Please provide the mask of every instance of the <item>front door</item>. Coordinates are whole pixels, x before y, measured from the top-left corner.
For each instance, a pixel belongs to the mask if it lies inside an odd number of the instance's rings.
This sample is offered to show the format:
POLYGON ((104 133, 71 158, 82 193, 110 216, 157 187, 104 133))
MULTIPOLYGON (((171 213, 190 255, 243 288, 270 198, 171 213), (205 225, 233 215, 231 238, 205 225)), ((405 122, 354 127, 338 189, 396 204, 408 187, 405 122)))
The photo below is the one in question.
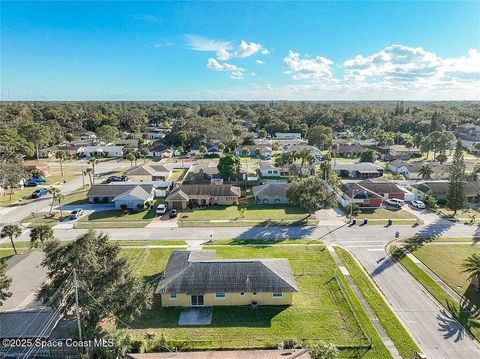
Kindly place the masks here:
POLYGON ((204 304, 204 295, 191 295, 191 305, 194 306, 203 306, 204 304))

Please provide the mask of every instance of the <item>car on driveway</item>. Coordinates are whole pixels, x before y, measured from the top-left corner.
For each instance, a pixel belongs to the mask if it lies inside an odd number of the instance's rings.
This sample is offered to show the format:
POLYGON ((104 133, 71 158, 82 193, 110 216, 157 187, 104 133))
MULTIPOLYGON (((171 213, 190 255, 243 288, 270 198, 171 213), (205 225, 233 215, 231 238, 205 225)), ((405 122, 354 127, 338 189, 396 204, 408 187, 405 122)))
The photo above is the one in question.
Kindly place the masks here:
POLYGON ((122 182, 124 179, 123 177, 117 176, 110 176, 106 179, 106 183, 118 182, 122 182))
POLYGON ((83 209, 82 209, 79 208, 74 210, 70 213, 69 218, 70 220, 74 220, 80 218, 83 214, 83 209))
POLYGON ((48 190, 45 188, 41 188, 39 189, 38 189, 33 192, 31 197, 34 198, 39 198, 48 194, 48 190))
POLYGON ((388 199, 384 202, 388 205, 393 206, 399 208, 401 208, 405 203, 404 201, 400 199, 392 198, 393 199, 388 199))
POLYGON ((415 207, 419 209, 425 209, 426 207, 425 203, 419 200, 415 200, 411 202, 411 204, 414 208, 415 207))
POLYGON ((170 218, 174 218, 177 217, 178 213, 179 212, 175 209, 172 209, 170 212, 169 216, 170 218))
POLYGON ((46 182, 47 181, 43 178, 32 178, 28 180, 25 185, 27 187, 35 187, 39 185, 40 184, 45 184, 46 182))
POLYGON ((165 204, 159 204, 156 209, 156 214, 158 215, 162 215, 166 213, 167 211, 167 205, 165 204))

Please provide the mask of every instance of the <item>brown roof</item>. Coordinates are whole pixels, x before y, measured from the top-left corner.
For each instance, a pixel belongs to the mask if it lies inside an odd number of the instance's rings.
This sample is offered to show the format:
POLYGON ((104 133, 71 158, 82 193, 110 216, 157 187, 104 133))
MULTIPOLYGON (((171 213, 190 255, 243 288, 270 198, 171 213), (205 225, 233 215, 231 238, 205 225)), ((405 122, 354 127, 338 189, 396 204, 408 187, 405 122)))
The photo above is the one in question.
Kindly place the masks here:
POLYGON ((182 185, 173 190, 170 194, 167 199, 176 199, 178 195, 186 199, 184 195, 189 196, 241 196, 241 191, 239 187, 231 185, 213 185, 193 184, 191 185, 182 185))
POLYGON ((401 189, 398 185, 391 181, 387 180, 369 179, 358 182, 358 186, 359 185, 369 190, 378 194, 400 193, 404 193, 405 191, 401 189))

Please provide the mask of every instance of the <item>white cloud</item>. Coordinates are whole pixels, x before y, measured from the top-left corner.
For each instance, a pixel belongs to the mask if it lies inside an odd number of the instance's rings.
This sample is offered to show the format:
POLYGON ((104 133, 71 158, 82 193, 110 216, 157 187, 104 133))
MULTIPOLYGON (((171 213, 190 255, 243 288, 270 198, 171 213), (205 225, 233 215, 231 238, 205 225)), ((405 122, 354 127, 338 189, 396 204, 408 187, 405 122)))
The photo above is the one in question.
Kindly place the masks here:
POLYGON ((244 69, 235 65, 227 63, 226 62, 222 63, 218 62, 215 58, 209 58, 207 64, 207 68, 214 71, 223 71, 230 72, 230 77, 234 79, 243 79, 243 75, 244 69))
POLYGON ((255 62, 258 64, 262 65, 266 63, 265 61, 259 60, 257 59, 255 62))
POLYGON ((252 42, 247 43, 246 41, 242 40, 240 45, 237 51, 235 52, 234 56, 237 57, 243 58, 248 57, 258 52, 262 47, 262 45, 252 42))
POLYGON ((263 49, 262 51, 261 49, 261 54, 264 55, 268 55, 270 53, 268 49, 264 48, 263 49))
POLYGON ((174 45, 174 43, 170 41, 167 41, 163 42, 154 44, 153 48, 154 47, 155 48, 170 47, 174 45))
POLYGON ((332 79, 333 77, 330 67, 333 63, 332 61, 322 56, 318 56, 313 59, 301 59, 299 53, 290 50, 288 56, 283 59, 283 62, 287 69, 286 73, 292 75, 292 79, 297 80, 307 79, 319 80, 332 79))
POLYGON ((232 45, 230 41, 224 41, 209 39, 202 36, 192 35, 185 35, 188 44, 191 49, 197 51, 210 51, 214 52, 225 51, 231 49, 232 45))

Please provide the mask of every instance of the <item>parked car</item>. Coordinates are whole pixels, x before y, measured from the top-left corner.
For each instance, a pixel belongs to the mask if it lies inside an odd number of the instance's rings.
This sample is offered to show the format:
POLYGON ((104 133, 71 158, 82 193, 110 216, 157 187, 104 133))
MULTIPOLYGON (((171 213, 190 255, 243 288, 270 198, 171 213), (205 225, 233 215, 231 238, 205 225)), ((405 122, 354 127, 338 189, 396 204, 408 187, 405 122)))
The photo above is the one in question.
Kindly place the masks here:
POLYGON ((400 199, 392 198, 393 199, 388 199, 384 202, 388 205, 393 206, 399 208, 401 208, 405 203, 404 201, 400 199))
POLYGON ((42 188, 38 189, 33 192, 31 197, 34 198, 39 198, 47 194, 48 194, 48 190, 45 188, 42 188))
POLYGON ((426 207, 425 203, 419 200, 415 200, 411 202, 411 204, 414 208, 415 207, 419 209, 425 209, 426 207))
POLYGON ((70 220, 74 220, 80 218, 83 214, 83 209, 82 209, 79 208, 74 210, 70 213, 69 218, 70 220))
POLYGON ((172 209, 170 212, 169 217, 172 218, 177 217, 178 213, 179 212, 175 209, 172 209))
POLYGON ((123 177, 117 176, 110 176, 106 179, 106 183, 118 182, 122 182, 124 180, 123 177))
POLYGON ((159 204, 156 209, 156 214, 158 215, 162 215, 166 213, 167 211, 167 205, 165 204, 159 204))
POLYGON ((35 187, 39 185, 39 184, 46 183, 46 180, 43 178, 31 178, 26 182, 25 186, 30 187, 35 187))

